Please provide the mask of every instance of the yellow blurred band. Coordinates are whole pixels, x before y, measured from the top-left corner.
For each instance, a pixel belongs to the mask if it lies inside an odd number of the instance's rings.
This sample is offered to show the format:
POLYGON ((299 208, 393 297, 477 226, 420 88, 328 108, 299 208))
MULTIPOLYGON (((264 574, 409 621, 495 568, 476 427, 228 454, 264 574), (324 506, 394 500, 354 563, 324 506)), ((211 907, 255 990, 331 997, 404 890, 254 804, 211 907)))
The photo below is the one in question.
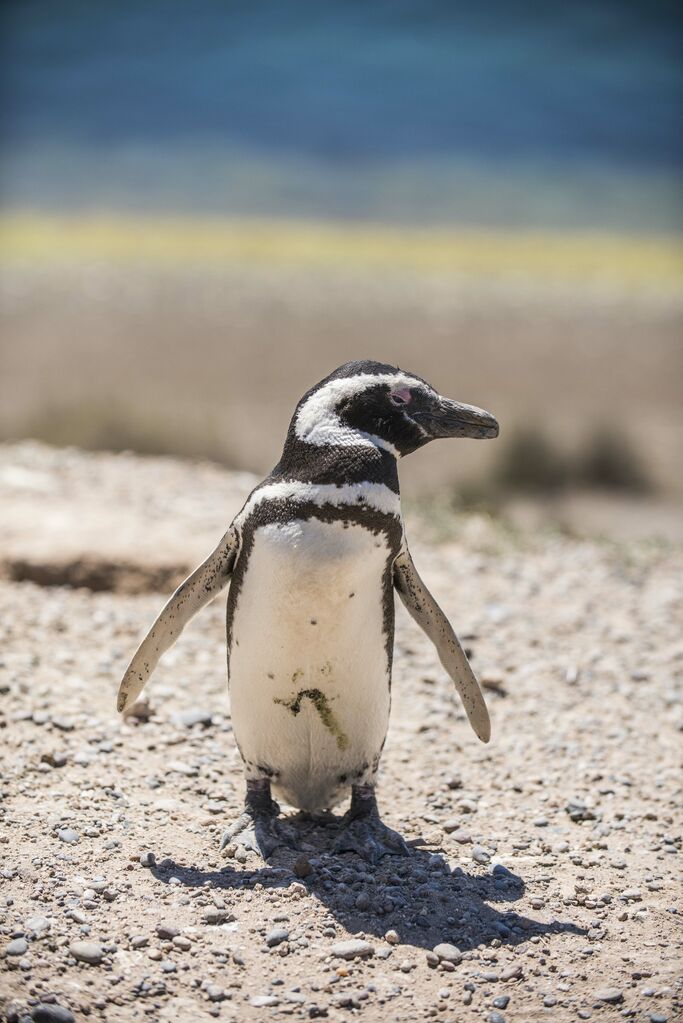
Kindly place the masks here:
POLYGON ((534 278, 538 280, 601 281, 683 290, 683 242, 677 236, 641 236, 599 233, 470 229, 417 229, 367 224, 348 224, 283 220, 112 216, 57 216, 26 213, 0 215, 0 254, 3 259, 58 263, 96 261, 145 262, 155 264, 266 264, 288 266, 364 267, 442 272, 475 277, 534 278))

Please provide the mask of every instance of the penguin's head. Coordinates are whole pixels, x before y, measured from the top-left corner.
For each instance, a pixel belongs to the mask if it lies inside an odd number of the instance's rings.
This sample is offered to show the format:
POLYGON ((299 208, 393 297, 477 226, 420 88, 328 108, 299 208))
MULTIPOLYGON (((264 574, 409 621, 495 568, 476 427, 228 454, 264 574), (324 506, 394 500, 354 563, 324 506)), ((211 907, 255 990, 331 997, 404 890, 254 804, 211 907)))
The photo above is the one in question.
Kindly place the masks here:
POLYGON ((316 445, 345 446, 368 445, 389 451, 396 456, 405 455, 438 438, 465 437, 480 439, 497 437, 499 429, 496 419, 484 410, 443 397, 422 378, 389 365, 367 360, 345 363, 309 391, 298 404, 293 423, 297 437, 304 442, 316 445))

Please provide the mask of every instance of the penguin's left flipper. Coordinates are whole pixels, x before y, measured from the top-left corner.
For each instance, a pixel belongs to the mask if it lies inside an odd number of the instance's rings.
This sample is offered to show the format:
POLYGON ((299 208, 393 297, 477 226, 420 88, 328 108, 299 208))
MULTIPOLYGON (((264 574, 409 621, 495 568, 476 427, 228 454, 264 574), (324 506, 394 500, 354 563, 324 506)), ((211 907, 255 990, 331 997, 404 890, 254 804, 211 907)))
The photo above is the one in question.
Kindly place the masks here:
POLYGON ((436 647, 441 663, 455 684, 473 729, 481 741, 488 742, 491 734, 489 714, 479 684, 452 626, 418 574, 408 549, 405 544, 394 562, 393 571, 394 585, 408 611, 436 647))
POLYGON ((185 626, 197 612, 217 595, 228 583, 236 560, 239 544, 237 531, 232 525, 209 557, 181 584, 168 601, 139 647, 125 673, 118 692, 117 709, 122 712, 132 705, 142 691, 162 655, 178 638, 185 626))

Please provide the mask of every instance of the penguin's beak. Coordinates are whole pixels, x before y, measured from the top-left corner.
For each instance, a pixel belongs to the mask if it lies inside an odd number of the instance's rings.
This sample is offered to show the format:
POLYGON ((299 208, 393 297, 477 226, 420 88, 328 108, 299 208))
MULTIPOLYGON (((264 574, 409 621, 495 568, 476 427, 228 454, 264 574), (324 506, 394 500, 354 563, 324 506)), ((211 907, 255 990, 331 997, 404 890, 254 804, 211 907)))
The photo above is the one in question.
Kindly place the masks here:
POLYGON ((458 402, 439 396, 428 410, 424 410, 414 416, 419 425, 434 439, 441 438, 454 438, 461 437, 479 439, 494 438, 498 436, 499 430, 498 422, 490 413, 477 407, 458 402))

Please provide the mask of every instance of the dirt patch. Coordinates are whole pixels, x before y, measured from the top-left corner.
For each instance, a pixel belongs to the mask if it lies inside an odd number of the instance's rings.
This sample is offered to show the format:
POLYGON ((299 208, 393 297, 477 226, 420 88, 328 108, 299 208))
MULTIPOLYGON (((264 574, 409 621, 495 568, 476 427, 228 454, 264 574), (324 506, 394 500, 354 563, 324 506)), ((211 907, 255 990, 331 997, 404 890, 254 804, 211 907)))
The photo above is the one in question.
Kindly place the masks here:
POLYGON ((83 588, 96 592, 110 592, 131 595, 149 592, 172 592, 189 573, 188 566, 166 566, 146 567, 138 564, 102 561, 86 558, 71 561, 43 563, 20 559, 8 559, 0 564, 0 574, 12 582, 31 582, 44 587, 63 586, 74 588, 83 588))

